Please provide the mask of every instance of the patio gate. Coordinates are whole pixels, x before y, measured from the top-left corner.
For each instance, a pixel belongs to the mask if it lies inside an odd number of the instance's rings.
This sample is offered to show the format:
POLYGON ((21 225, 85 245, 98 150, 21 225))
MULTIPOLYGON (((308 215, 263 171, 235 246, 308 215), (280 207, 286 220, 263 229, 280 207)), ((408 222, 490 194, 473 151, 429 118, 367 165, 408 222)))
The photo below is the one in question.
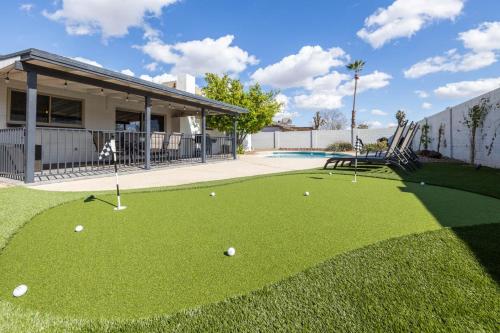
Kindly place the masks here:
POLYGON ((25 128, 13 128, 11 129, 0 129, 0 176, 17 180, 24 180, 24 146, 25 128))

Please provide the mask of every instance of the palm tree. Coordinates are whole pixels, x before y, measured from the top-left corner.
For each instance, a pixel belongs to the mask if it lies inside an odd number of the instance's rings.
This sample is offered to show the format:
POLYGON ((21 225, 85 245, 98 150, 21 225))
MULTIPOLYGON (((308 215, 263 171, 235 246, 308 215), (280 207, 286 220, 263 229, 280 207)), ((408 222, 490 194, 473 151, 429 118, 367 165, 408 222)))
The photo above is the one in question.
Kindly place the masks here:
POLYGON ((355 61, 347 65, 346 68, 351 71, 354 71, 354 76, 355 82, 353 100, 353 104, 351 122, 351 144, 354 145, 354 130, 356 126, 356 120, 355 122, 356 112, 356 100, 357 86, 357 82, 359 78, 359 74, 363 69, 365 62, 362 60, 355 60, 355 61))

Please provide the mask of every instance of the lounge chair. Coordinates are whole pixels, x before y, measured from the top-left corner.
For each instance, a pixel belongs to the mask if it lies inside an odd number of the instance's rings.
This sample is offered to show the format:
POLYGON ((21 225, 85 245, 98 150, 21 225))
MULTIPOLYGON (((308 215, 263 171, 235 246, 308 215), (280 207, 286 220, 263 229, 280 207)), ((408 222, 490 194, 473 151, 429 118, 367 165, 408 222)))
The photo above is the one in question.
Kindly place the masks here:
MULTIPOLYGON (((406 121, 397 127, 387 150, 383 151, 378 151, 371 155, 369 151, 363 156, 358 156, 358 161, 373 164, 393 165, 398 167, 405 171, 410 171, 414 168, 410 161, 401 154, 397 149, 401 149, 402 145, 401 138, 407 123, 406 121)), ((352 164, 355 160, 355 156, 341 156, 337 157, 328 158, 324 166, 326 170, 329 164, 334 164, 335 169, 340 162, 342 166, 346 162, 352 164)))
POLYGON ((418 124, 411 122, 405 135, 402 139, 400 146, 395 148, 396 152, 401 155, 402 158, 406 158, 409 162, 416 167, 421 167, 418 157, 411 149, 411 145, 414 137, 418 129, 418 124))

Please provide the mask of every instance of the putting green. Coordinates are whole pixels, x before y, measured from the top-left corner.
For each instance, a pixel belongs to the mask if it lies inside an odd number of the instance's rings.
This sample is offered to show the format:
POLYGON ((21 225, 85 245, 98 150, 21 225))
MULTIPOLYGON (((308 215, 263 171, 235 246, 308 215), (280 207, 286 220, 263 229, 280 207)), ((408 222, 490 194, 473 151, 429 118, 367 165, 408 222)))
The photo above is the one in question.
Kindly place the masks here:
POLYGON ((48 210, 36 217, 15 235, 0 255, 0 298, 39 311, 80 318, 134 318, 174 312, 249 292, 293 274, 343 252, 389 238, 443 227, 500 222, 500 200, 462 191, 438 187, 371 178, 362 178, 354 185, 351 177, 339 175, 297 174, 259 178, 210 188, 124 194, 122 200, 128 207, 125 211, 115 212, 110 204, 114 202, 113 196, 97 196, 96 200, 76 201, 48 210), (12 297, 12 289, 23 283, 29 286, 28 294, 19 298, 12 297), (222 253, 230 246, 237 248, 235 257, 227 257, 222 253), (75 234, 74 227, 80 224, 86 229, 75 234), (213 191, 217 193, 216 198, 208 195, 213 191), (306 190, 312 194, 307 197, 303 195, 306 190))

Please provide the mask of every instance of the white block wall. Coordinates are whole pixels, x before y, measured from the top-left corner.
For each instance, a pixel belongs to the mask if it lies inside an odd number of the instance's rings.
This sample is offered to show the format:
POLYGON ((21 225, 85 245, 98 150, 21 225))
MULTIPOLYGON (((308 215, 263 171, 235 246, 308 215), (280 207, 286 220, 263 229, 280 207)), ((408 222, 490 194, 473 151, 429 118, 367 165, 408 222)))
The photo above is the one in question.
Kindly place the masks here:
MULTIPOLYGON (((350 142, 351 138, 351 134, 350 130, 314 130, 310 131, 271 132, 261 132, 251 135, 252 149, 326 149, 330 144, 338 142, 350 142)), ((384 129, 361 129, 357 130, 358 136, 362 139, 364 143, 375 143, 379 138, 384 137, 388 138, 392 136, 395 130, 394 128, 386 128, 384 129)))
MULTIPOLYGON (((476 136, 476 154, 475 163, 498 168, 500 167, 500 88, 452 107, 419 121, 421 125, 427 121, 430 127, 430 131, 429 135, 431 139, 429 146, 429 150, 437 150, 438 138, 438 131, 440 124, 444 124, 445 128, 444 136, 441 143, 440 151, 444 156, 464 161, 465 162, 470 162, 470 131, 463 123, 464 117, 472 106, 479 104, 482 98, 489 98, 490 103, 493 107, 490 111, 485 120, 483 128, 478 129, 476 136)), ((419 130, 413 143, 414 150, 419 150, 421 134, 419 130)))

